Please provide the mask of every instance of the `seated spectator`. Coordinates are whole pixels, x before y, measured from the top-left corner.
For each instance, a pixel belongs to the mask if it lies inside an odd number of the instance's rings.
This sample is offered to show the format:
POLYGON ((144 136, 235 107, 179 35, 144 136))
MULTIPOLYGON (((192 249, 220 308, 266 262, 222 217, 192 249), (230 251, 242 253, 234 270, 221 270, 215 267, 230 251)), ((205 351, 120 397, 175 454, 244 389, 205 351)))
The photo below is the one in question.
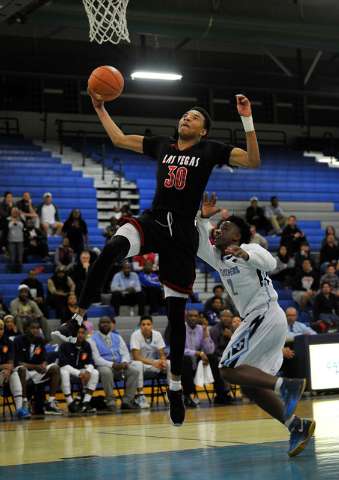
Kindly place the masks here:
POLYGON ((69 292, 75 292, 75 285, 73 281, 70 277, 66 275, 66 268, 62 266, 57 267, 54 275, 47 280, 47 303, 49 307, 55 310, 57 318, 61 318, 61 314, 63 306, 67 304, 67 300, 69 292))
POLYGON ((14 318, 13 315, 9 314, 5 316, 3 320, 4 324, 4 334, 11 340, 13 340, 16 336, 21 335, 22 335, 22 333, 17 327, 14 322, 14 318))
POLYGON ((29 299, 29 293, 30 291, 28 285, 21 284, 18 288, 18 297, 10 302, 10 307, 11 315, 13 316, 15 324, 20 331, 25 332, 26 330, 26 323, 31 320, 35 320, 38 324, 42 331, 44 335, 45 340, 48 344, 51 340, 50 330, 48 326, 47 321, 42 312, 38 306, 37 303, 29 299))
POLYGON ((69 243, 69 239, 67 238, 63 238, 62 241, 62 246, 56 248, 54 260, 55 266, 56 268, 62 266, 66 268, 67 275, 71 273, 74 267, 75 258, 73 249, 70 248, 69 243))
POLYGON ((218 284, 213 287, 213 296, 206 300, 204 307, 204 313, 211 310, 212 308, 212 303, 214 298, 217 297, 221 299, 222 303, 222 309, 223 311, 227 307, 225 299, 223 297, 223 293, 224 295, 225 288, 223 284, 218 284))
POLYGON ((112 296, 111 299, 111 304, 114 308, 116 317, 120 315, 120 305, 128 305, 131 307, 138 304, 138 315, 141 316, 144 314, 145 300, 145 292, 141 290, 140 282, 138 276, 135 272, 131 272, 131 267, 129 263, 125 261, 122 271, 116 274, 113 278, 111 285, 112 296))
POLYGON ((314 301, 317 291, 319 287, 319 278, 317 273, 312 269, 310 260, 304 258, 302 265, 302 270, 296 273, 294 280, 292 296, 293 300, 300 306, 300 310, 306 310, 307 304, 314 305, 314 301))
POLYGON ((35 210, 35 206, 32 202, 30 194, 28 191, 26 191, 22 193, 22 199, 16 203, 16 206, 19 210, 19 212, 23 219, 26 223, 30 220, 32 221, 32 224, 34 228, 38 229, 40 224, 39 217, 35 210))
POLYGON ((13 342, 4 334, 4 322, 0 319, 0 387, 4 387, 8 383, 16 408, 15 417, 23 419, 27 419, 31 417, 31 413, 24 409, 22 405, 23 401, 22 392, 22 386, 17 372, 13 372, 14 364, 14 351, 13 342))
POLYGON ((81 213, 79 209, 73 209, 70 214, 68 218, 64 224, 62 228, 61 234, 63 238, 68 238, 70 246, 78 256, 78 258, 83 250, 89 251, 89 237, 88 233, 87 224, 83 219, 81 213), (84 237, 86 243, 84 248, 84 237))
MULTIPOLYGON (((258 230, 263 230, 266 234, 270 231, 270 226, 269 222, 266 217, 262 208, 258 206, 258 199, 255 195, 250 200, 251 204, 246 211, 246 222, 254 226, 258 230)), ((259 242, 254 242, 257 243, 259 242)))
POLYGON ((239 316, 235 316, 232 318, 232 322, 231 325, 234 329, 235 330, 239 327, 242 322, 242 320, 239 316))
POLYGON ((214 388, 216 392, 216 396, 214 400, 214 404, 232 404, 233 400, 229 394, 230 388, 228 383, 222 379, 220 372, 218 356, 214 352, 214 344, 207 330, 207 326, 202 326, 198 324, 199 320, 198 311, 194 309, 190 309, 187 314, 186 331, 186 341, 181 380, 184 396, 184 400, 185 406, 195 408, 197 405, 190 396, 195 390, 195 386, 193 380, 193 376, 197 368, 197 364, 200 360, 207 365, 209 364, 214 378, 214 388))
POLYGON ((211 309, 206 312, 207 319, 210 325, 215 325, 215 324, 220 322, 220 314, 222 310, 222 299, 216 296, 212 298, 212 300, 211 309))
POLYGON ((24 243, 26 230, 25 223, 21 219, 19 215, 19 211, 17 207, 12 207, 10 215, 7 219, 3 226, 2 241, 2 247, 3 253, 8 252, 9 254, 9 264, 8 273, 15 273, 15 263, 17 266, 17 273, 21 273, 23 267, 24 243))
POLYGON ((153 263, 147 259, 144 264, 144 269, 139 275, 139 280, 143 290, 146 296, 145 304, 150 306, 150 316, 158 315, 158 309, 159 305, 165 306, 164 291, 163 286, 155 273, 152 273, 153 263))
POLYGON ((307 326, 303 323, 297 321, 298 314, 295 308, 290 307, 286 309, 287 329, 286 336, 286 340, 294 340, 294 337, 298 335, 315 335, 317 334, 314 330, 307 326))
POLYGON ((330 291, 330 284, 327 282, 323 282, 321 285, 321 291, 316 295, 313 308, 315 321, 325 326, 325 332, 331 327, 335 326, 336 328, 339 324, 339 307, 338 300, 337 296, 330 291))
POLYGON ((325 282, 329 284, 331 293, 335 294, 335 295, 339 296, 339 279, 337 275, 335 273, 336 270, 334 265, 330 264, 327 267, 327 273, 320 278, 320 283, 321 285, 325 282))
POLYGON ((85 326, 81 324, 77 336, 77 340, 75 344, 67 342, 64 342, 60 345, 58 353, 61 379, 61 387, 62 391, 65 396, 68 407, 68 411, 72 413, 80 413, 78 412, 91 413, 96 412, 95 408, 91 406, 90 402, 93 394, 97 386, 99 378, 99 373, 94 367, 94 362, 92 356, 92 352, 90 344, 85 340, 86 332, 85 326), (71 376, 80 378, 83 386, 87 389, 81 404, 76 403, 73 399, 71 392, 71 385, 70 378, 71 376))
POLYGON ((150 254, 140 255, 134 256, 133 261, 133 268, 134 272, 139 273, 143 271, 144 269, 144 265, 146 261, 151 261, 152 265, 152 271, 156 272, 158 271, 158 267, 156 264, 156 254, 152 253, 148 253, 150 254))
POLYGON ((51 260, 48 254, 48 245, 46 241, 46 236, 42 230, 34 226, 33 219, 29 218, 26 223, 25 248, 24 255, 26 259, 28 255, 40 255, 45 263, 51 263, 51 260))
POLYGON ((145 315, 140 318, 139 326, 139 330, 132 333, 130 340, 130 345, 132 364, 139 369, 138 390, 138 397, 136 398, 136 402, 142 409, 150 407, 143 392, 144 378, 144 372, 154 372, 158 373, 162 372, 167 375, 168 386, 170 383, 170 361, 167 360, 164 350, 165 346, 166 346, 161 333, 153 329, 154 325, 151 316, 145 315))
POLYGON ((301 270, 302 268, 302 263, 305 258, 309 259, 313 270, 317 270, 316 262, 314 257, 310 251, 310 247, 308 242, 305 241, 300 244, 300 247, 299 252, 296 253, 294 258, 295 262, 295 266, 296 270, 301 270))
POLYGON ((223 310, 220 315, 220 322, 218 323, 210 329, 209 333, 214 344, 215 348, 214 353, 220 358, 229 342, 232 335, 235 329, 232 325, 232 321, 233 317, 232 312, 228 310, 223 310))
POLYGON ((120 335, 120 334, 116 329, 116 321, 114 317, 109 317, 111 321, 111 332, 114 333, 118 335, 120 335))
POLYGON ((50 390, 48 402, 43 413, 53 415, 62 415, 64 412, 58 406, 55 396, 60 380, 60 367, 56 364, 48 364, 47 359, 47 354, 44 340, 39 335, 39 323, 34 319, 30 319, 27 325, 25 335, 17 336, 14 340, 15 364, 16 366, 14 370, 18 373, 21 381, 23 394, 23 408, 27 411, 31 412, 31 407, 28 403, 27 398, 27 382, 30 378, 36 385, 48 382, 50 390))
POLYGON ((256 227, 252 225, 250 229, 251 229, 252 236, 251 239, 251 243, 255 243, 261 246, 267 250, 268 248, 268 243, 266 239, 256 231, 256 227))
POLYGON ((335 240, 334 235, 327 235, 327 242, 320 250, 320 260, 321 274, 325 274, 328 265, 331 264, 336 267, 338 263, 339 259, 339 247, 335 245, 335 240))
POLYGON ((332 226, 327 226, 327 227, 325 231, 326 235, 322 240, 322 242, 321 247, 322 247, 327 244, 327 236, 329 235, 333 235, 335 240, 335 245, 338 246, 339 241, 339 237, 337 236, 336 236, 334 227, 332 226))
POLYGON ((112 214, 118 221, 122 216, 121 210, 119 205, 115 205, 113 208, 113 214, 112 214))
POLYGON ((118 221, 118 219, 114 216, 113 215, 110 219, 110 224, 107 226, 105 228, 101 234, 103 236, 106 238, 106 243, 113 237, 119 228, 118 221))
POLYGON ((274 280, 284 281, 284 289, 290 289, 291 287, 293 278, 295 274, 295 263, 293 257, 291 258, 288 254, 286 246, 282 245, 279 249, 278 253, 275 257, 277 262, 276 268, 270 273, 270 279, 274 280))
POLYGON ((14 206, 13 201, 12 193, 9 191, 5 191, 4 195, 4 199, 0 204, 0 230, 3 230, 4 226, 7 221, 7 217, 9 217, 10 216, 12 207, 14 206))
POLYGON ((90 255, 88 251, 83 251, 79 257, 79 261, 75 267, 72 274, 72 278, 75 284, 75 294, 79 297, 86 279, 89 270, 91 266, 90 255))
POLYGON ((298 227, 296 222, 296 218, 293 214, 288 217, 288 225, 284 229, 282 233, 281 238, 280 245, 286 245, 289 256, 292 256, 299 251, 301 243, 306 242, 306 237, 304 233, 298 227))
POLYGON ((28 286, 30 295, 29 298, 35 302, 36 302, 39 308, 43 312, 44 317, 48 318, 48 312, 47 305, 44 298, 44 292, 43 285, 37 278, 37 273, 35 269, 31 269, 28 273, 28 277, 19 283, 28 286))
POLYGON ((0 293, 0 319, 3 319, 6 314, 7 316, 10 312, 8 308, 3 301, 3 296, 1 291, 0 293))
POLYGON ((122 204, 121 211, 121 215, 124 217, 132 217, 132 213, 130 209, 130 206, 128 204, 124 204, 123 206, 122 204))
POLYGON ((222 222, 226 220, 229 216, 229 213, 227 209, 225 208, 226 209, 222 209, 221 212, 221 219, 220 221, 222 222))
POLYGON ((283 209, 279 205, 277 196, 272 196, 270 200, 271 205, 265 207, 265 217, 269 220, 272 227, 277 235, 282 236, 282 231, 281 227, 288 225, 288 216, 284 214, 283 209))
POLYGON ((60 220, 59 212, 56 204, 52 202, 52 195, 50 192, 46 192, 43 196, 43 202, 38 206, 37 210, 40 220, 40 224, 46 236, 49 236, 49 229, 53 229, 55 233, 54 232, 54 236, 60 236, 63 224, 60 220))
POLYGON ((99 372, 100 377, 106 397, 108 411, 116 411, 116 400, 114 394, 114 381, 126 380, 126 387, 122 398, 121 409, 129 410, 136 408, 133 404, 139 376, 139 369, 130 364, 130 354, 126 345, 122 337, 111 332, 111 321, 109 317, 105 316, 100 318, 99 323, 99 331, 95 333, 88 340, 92 349, 94 364, 99 372))

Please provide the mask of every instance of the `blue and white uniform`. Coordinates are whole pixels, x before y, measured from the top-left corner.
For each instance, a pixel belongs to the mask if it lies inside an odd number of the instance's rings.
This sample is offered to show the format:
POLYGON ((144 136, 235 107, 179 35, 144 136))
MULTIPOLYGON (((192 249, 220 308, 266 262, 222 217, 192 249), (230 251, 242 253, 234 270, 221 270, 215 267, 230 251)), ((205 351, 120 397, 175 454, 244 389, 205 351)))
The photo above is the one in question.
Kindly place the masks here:
POLYGON ((197 255, 217 270, 227 291, 230 295, 243 320, 241 324, 234 333, 221 359, 219 366, 234 367, 244 364, 254 366, 267 373, 275 375, 280 368, 283 360, 282 349, 285 343, 287 322, 284 312, 278 304, 278 296, 267 273, 275 268, 276 260, 268 251, 256 244, 240 244, 241 248, 248 253, 249 257, 247 261, 232 255, 222 256, 221 251, 210 244, 208 233, 208 219, 196 218, 199 235, 199 247, 197 255))

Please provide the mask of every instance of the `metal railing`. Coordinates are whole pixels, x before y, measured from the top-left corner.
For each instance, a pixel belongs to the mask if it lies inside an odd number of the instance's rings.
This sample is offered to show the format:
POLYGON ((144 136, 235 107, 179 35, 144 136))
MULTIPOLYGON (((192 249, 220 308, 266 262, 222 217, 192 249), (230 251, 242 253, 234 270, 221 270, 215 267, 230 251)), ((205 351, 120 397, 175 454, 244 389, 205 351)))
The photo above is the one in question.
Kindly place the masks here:
POLYGON ((17 118, 13 117, 0 117, 0 127, 0 131, 5 131, 6 134, 14 133, 19 135, 20 131, 19 126, 19 121, 17 118), (15 125, 13 126, 9 123, 14 122, 15 125), (4 126, 2 126, 2 122, 1 121, 4 121, 4 126))
POLYGON ((332 133, 328 132, 324 132, 323 137, 323 152, 325 156, 327 153, 327 146, 329 143, 329 156, 330 156, 332 160, 334 156, 334 138, 332 133))

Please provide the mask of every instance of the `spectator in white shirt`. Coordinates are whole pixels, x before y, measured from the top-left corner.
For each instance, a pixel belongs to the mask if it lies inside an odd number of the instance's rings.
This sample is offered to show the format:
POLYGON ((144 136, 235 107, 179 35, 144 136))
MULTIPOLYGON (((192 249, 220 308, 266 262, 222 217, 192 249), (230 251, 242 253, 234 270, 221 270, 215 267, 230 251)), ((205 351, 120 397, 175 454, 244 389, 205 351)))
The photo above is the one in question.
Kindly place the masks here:
POLYGON ((49 228, 52 228, 55 232, 55 236, 60 236, 63 224, 60 220, 59 212, 56 204, 52 202, 52 195, 50 192, 46 192, 43 197, 44 201, 38 206, 37 212, 40 218, 40 223, 46 235, 49 236, 49 228))
POLYGON ((295 336, 302 335, 315 335, 317 334, 314 330, 307 326, 303 323, 297 321, 298 316, 297 311, 294 307, 288 307, 285 312, 287 321, 287 327, 286 340, 293 340, 295 336))

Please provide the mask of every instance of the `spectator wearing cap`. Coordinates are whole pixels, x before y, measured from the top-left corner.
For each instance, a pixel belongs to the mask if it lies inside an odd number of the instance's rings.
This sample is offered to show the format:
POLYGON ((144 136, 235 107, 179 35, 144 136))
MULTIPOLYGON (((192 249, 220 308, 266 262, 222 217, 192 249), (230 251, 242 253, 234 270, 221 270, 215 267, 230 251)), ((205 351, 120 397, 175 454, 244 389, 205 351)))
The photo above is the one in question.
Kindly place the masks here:
POLYGON ((257 231, 262 230, 267 234, 270 229, 270 225, 266 217, 262 208, 258 206, 258 198, 254 195, 250 200, 251 204, 246 211, 246 221, 251 225, 255 226, 257 231))
POLYGON ((62 314, 62 309, 67 303, 68 296, 70 292, 75 292, 75 284, 71 278, 66 274, 67 272, 65 266, 60 266, 56 268, 54 275, 47 280, 47 303, 56 313, 56 317, 60 319, 62 314))
POLYGON ((50 330, 48 326, 47 321, 42 312, 38 306, 33 300, 29 299, 30 290, 28 286, 24 284, 20 284, 18 288, 18 297, 10 302, 10 312, 14 319, 14 322, 18 329, 23 332, 25 331, 25 323, 31 320, 36 320, 41 328, 45 338, 45 342, 49 343, 51 340, 50 330))
POLYGON ((63 224, 60 220, 59 212, 56 204, 52 202, 52 195, 50 192, 46 192, 43 196, 43 202, 38 206, 37 211, 40 219, 40 223, 46 235, 49 236, 49 228, 52 228, 55 232, 55 236, 60 236, 63 224))
POLYGON ((280 207, 277 196, 272 196, 270 200, 270 205, 265 207, 265 217, 269 220, 272 227, 277 235, 281 237, 282 231, 281 227, 288 225, 288 216, 284 214, 282 207, 280 207))
POLYGON ((28 277, 19 283, 28 286, 30 290, 30 294, 29 298, 36 302, 46 318, 47 318, 48 314, 47 306, 45 301, 44 294, 43 284, 37 278, 37 273, 35 269, 31 269, 28 273, 28 277))

